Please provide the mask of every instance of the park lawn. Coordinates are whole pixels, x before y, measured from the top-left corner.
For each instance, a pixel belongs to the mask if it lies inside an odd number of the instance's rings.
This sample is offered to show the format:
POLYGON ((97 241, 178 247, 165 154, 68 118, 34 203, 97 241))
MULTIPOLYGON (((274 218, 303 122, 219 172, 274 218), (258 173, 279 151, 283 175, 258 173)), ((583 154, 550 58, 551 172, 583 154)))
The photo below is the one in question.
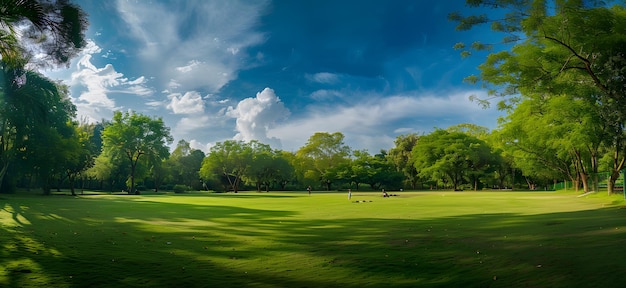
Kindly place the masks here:
POLYGON ((573 192, 439 192, 395 192, 398 196, 383 198, 377 193, 355 192, 349 201, 346 193, 314 193, 310 196, 305 192, 275 193, 128 195, 40 196, 26 194, 0 195, 0 287, 374 287, 622 287, 626 268, 626 204, 622 195, 607 196, 602 193, 579 197, 573 192))

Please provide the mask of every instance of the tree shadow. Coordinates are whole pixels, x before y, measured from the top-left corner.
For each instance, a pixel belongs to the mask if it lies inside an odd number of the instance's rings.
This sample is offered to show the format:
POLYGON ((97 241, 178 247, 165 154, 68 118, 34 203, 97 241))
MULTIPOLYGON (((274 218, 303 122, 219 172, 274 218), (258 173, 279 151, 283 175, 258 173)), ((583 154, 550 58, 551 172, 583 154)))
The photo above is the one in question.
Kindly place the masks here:
POLYGON ((612 207, 593 210, 530 215, 507 213, 475 214, 429 219, 384 219, 384 214, 369 218, 347 219, 301 219, 294 211, 256 209, 228 206, 101 199, 68 199, 29 201, 25 204, 13 199, 4 202, 1 217, 10 217, 14 223, 0 222, 0 239, 3 246, 0 274, 0 286, 17 287, 48 285, 78 287, 165 287, 178 286, 201 287, 338 287, 577 287, 581 286, 616 287, 621 283, 621 272, 626 270, 619 253, 626 242, 625 210, 612 207), (295 261, 290 269, 273 269, 290 261, 295 261), (304 254, 304 259, 290 256, 304 254))

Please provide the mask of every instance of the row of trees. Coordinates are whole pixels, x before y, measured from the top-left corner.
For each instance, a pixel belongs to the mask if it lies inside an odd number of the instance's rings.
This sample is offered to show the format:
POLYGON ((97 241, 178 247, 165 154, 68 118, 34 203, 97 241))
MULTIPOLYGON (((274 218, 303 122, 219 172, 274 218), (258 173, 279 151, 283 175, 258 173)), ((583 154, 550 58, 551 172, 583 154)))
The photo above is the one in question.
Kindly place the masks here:
MULTIPOLYGON (((557 179, 576 180, 577 162, 576 153, 570 153, 558 131, 547 129, 550 133, 520 133, 519 126, 536 127, 537 123, 527 117, 506 123, 505 128, 489 133, 486 128, 468 124, 454 126, 445 130, 439 129, 427 135, 410 134, 398 136, 392 149, 373 155, 361 150, 353 151, 343 143, 344 136, 340 133, 315 133, 304 146, 294 153, 273 149, 268 145, 255 141, 247 142, 231 140, 215 144, 207 155, 199 150, 190 148, 188 141, 180 140, 172 153, 168 153, 168 145, 172 140, 168 129, 159 118, 151 118, 140 114, 116 112, 112 121, 95 124, 83 124, 72 126, 64 140, 54 147, 56 153, 22 158, 3 183, 3 191, 9 191, 17 186, 43 188, 45 193, 50 193, 51 188, 67 187, 73 192, 77 182, 83 188, 113 191, 121 189, 134 192, 140 189, 153 189, 157 191, 164 186, 168 189, 180 184, 189 189, 210 189, 236 192, 242 189, 254 189, 258 191, 302 189, 308 185, 327 190, 343 188, 361 189, 363 184, 374 190, 407 188, 414 189, 434 188, 469 189, 479 190, 485 187, 513 187, 517 170, 517 185, 525 184, 529 188, 546 185, 557 179), (501 142, 511 132, 519 141, 512 146, 501 142), (553 147, 549 149, 541 145, 553 142, 553 147), (534 149, 525 148, 530 142, 534 149), (25 167, 37 167, 35 171, 25 167)), ((581 179, 582 188, 588 190, 587 180, 581 179)), ((595 165, 609 167, 607 162, 600 161, 595 165)))
MULTIPOLYGON (((392 149, 371 156, 367 151, 354 151, 343 143, 343 134, 320 132, 313 134, 306 144, 294 153, 277 150, 258 142, 226 141, 215 145, 207 154, 193 149, 183 139, 170 155, 168 147, 172 139, 162 120, 131 112, 116 112, 112 120, 94 124, 81 123, 75 120, 75 108, 69 99, 67 87, 45 78, 34 70, 38 63, 32 55, 49 55, 54 61, 45 62, 64 64, 84 43, 82 36, 86 24, 84 12, 65 1, 30 1, 3 1, 5 14, 0 15, 1 28, 0 49, 2 65, 0 99, 0 192, 7 192, 19 187, 42 187, 45 194, 54 187, 69 186, 72 190, 79 179, 82 187, 113 190, 126 189, 132 194, 138 189, 156 189, 177 185, 197 189, 207 188, 235 192, 241 189, 298 189, 311 185, 328 190, 346 187, 359 189, 363 183, 374 189, 446 187, 456 189, 480 189, 486 186, 503 187, 523 184, 532 189, 557 180, 570 180, 585 191, 598 190, 598 171, 609 171, 608 190, 610 194, 626 160, 625 108, 626 60, 623 49, 626 45, 626 9, 622 6, 607 7, 602 3, 578 0, 467 1, 470 6, 481 6, 508 10, 494 20, 485 15, 463 16, 455 12, 449 18, 459 22, 459 29, 469 29, 477 25, 490 23, 493 30, 505 33, 503 40, 506 50, 493 52, 494 46, 476 42, 471 45, 457 44, 465 57, 483 49, 489 52, 485 62, 479 66, 480 74, 468 77, 468 82, 480 84, 495 97, 499 97, 499 107, 508 112, 494 132, 468 123, 422 135, 414 134, 398 136, 392 149), (28 37, 16 37, 13 25, 21 25, 28 37), (56 40, 24 43, 30 39, 56 40)), ((487 106, 491 99, 474 99, 487 106)))
POLYGON ((0 172, 0 191, 6 191, 17 184, 18 180, 30 178, 40 179, 39 184, 45 191, 49 191, 53 174, 64 173, 70 175, 85 169, 81 165, 89 165, 82 162, 80 148, 85 139, 74 121, 76 109, 69 99, 67 87, 48 79, 37 72, 38 68, 65 65, 85 44, 84 35, 87 25, 86 14, 77 6, 66 1, 9 0, 0 2, 0 172))
POLYGON ((402 174, 398 172, 388 160, 385 154, 370 155, 367 151, 353 151, 343 143, 344 135, 338 132, 334 133, 318 132, 311 136, 307 143, 295 153, 273 149, 269 146, 258 142, 226 141, 213 147, 203 162, 199 175, 213 187, 220 187, 224 190, 231 190, 237 192, 243 184, 256 187, 257 191, 275 189, 302 189, 307 186, 318 187, 322 189, 329 190, 343 186, 359 189, 361 184, 367 184, 372 189, 379 189, 383 187, 401 187, 402 174))

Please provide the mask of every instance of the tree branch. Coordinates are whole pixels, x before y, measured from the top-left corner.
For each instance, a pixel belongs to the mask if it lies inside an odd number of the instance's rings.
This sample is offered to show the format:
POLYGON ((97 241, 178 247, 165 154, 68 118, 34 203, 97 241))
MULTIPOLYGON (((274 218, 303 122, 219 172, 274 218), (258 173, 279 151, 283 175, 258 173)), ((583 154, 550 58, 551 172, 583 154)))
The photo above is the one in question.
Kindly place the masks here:
POLYGON ((553 41, 562 46, 571 52, 572 56, 580 60, 584 63, 584 68, 575 66, 570 68, 582 69, 587 72, 587 73, 593 80, 596 86, 606 93, 610 95, 610 91, 600 80, 591 68, 591 61, 578 53, 570 46, 562 41, 556 38, 550 36, 544 35, 544 38, 553 41))

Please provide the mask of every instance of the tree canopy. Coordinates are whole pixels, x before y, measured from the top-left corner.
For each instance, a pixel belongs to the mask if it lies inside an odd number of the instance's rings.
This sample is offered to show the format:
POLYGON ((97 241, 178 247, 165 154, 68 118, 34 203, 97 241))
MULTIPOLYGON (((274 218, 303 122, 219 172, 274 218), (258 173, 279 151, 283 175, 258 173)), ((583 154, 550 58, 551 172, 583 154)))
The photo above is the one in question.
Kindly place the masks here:
POLYGON ((124 161, 130 168, 130 178, 129 193, 135 193, 135 177, 140 159, 144 156, 149 159, 166 159, 169 155, 168 144, 173 141, 170 135, 169 127, 165 126, 161 118, 153 118, 140 114, 132 112, 127 112, 123 113, 118 111, 114 113, 112 123, 103 130, 103 154, 110 156, 112 161, 124 161))
POLYGON ((350 154, 350 147, 343 143, 344 135, 339 132, 332 133, 320 132, 316 132, 308 139, 307 143, 296 152, 296 155, 302 162, 307 164, 305 175, 306 178, 314 179, 319 181, 325 185, 327 190, 330 190, 332 182, 337 178, 337 172, 336 168, 343 163, 347 162, 350 154))
POLYGON ((435 181, 441 181, 444 183, 451 183, 453 188, 457 190, 462 183, 469 181, 473 183, 474 189, 477 189, 479 178, 483 177, 490 168, 497 164, 489 146, 485 142, 467 134, 458 132, 448 132, 444 130, 437 130, 432 133, 421 137, 419 142, 412 151, 413 155, 414 165, 420 176, 435 181))
MULTIPOLYGON (((480 74, 469 76, 467 82, 481 84, 491 95, 504 97, 500 104, 500 108, 512 110, 527 97, 534 95, 541 97, 557 97, 561 95, 569 95, 570 99, 583 101, 596 106, 600 114, 596 120, 602 122, 607 128, 603 138, 605 146, 613 151, 613 155, 609 193, 625 162, 624 124, 626 120, 626 79, 625 75, 626 59, 623 47, 626 47, 626 9, 620 5, 608 6, 602 1, 565 0, 561 1, 535 0, 515 1, 501 1, 467 0, 468 6, 493 8, 500 19, 492 19, 485 14, 479 15, 463 16, 457 13, 451 14, 449 18, 459 22, 458 29, 466 30, 481 24, 491 24, 492 30, 505 33, 502 42, 510 45, 508 50, 493 51, 493 45, 486 45, 476 42, 469 48, 463 43, 456 44, 456 48, 463 49, 462 55, 470 55, 472 50, 492 50, 484 63, 479 66, 480 74)), ((486 99, 477 99, 484 104, 486 99)))
POLYGON ((15 68, 23 67, 27 62, 39 66, 67 64, 85 45, 84 33, 88 27, 87 15, 80 7, 65 0, 44 1, 40 0, 5 0, 0 2, 0 53, 4 65, 15 68))

